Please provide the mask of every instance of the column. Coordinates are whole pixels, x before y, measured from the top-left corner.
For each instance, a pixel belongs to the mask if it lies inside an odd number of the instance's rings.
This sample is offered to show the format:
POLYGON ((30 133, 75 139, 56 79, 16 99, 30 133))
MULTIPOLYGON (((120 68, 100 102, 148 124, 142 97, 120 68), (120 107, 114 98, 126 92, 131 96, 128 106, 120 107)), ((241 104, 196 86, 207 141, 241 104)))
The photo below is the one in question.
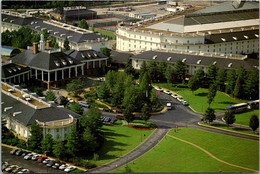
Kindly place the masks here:
POLYGON ((105 61, 106 67, 107 65, 107 58, 105 61))
POLYGON ((69 68, 69 78, 71 78, 71 68, 69 68))
POLYGON ((35 71, 35 75, 36 79, 38 79, 37 76, 37 68, 35 71))
POLYGON ((29 71, 30 76, 32 79, 32 71, 33 70, 29 71))
POLYGON ((84 65, 81 66, 82 75, 84 75, 84 65))
POLYGON ((21 75, 19 75, 18 78, 18 82, 20 85, 21 79, 20 81, 21 75))
POLYGON ((77 67, 75 67, 75 76, 77 76, 77 67))
POLYGON ((27 80, 31 79, 30 78, 30 72, 28 72, 27 80))
POLYGON ((87 62, 87 69, 89 69, 89 62, 87 62))
POLYGON ((99 60, 99 68, 101 68, 101 60, 99 60))
POLYGON ((23 80, 25 83, 25 74, 23 74, 23 80))
POLYGON ((95 61, 93 61, 93 70, 95 67, 95 61))
POLYGON ((14 76, 14 83, 16 83, 16 78, 14 76))
POLYGON ((57 81, 57 71, 55 71, 55 81, 57 81))
POLYGON ((48 72, 48 82, 50 82, 50 72, 48 72))
POLYGON ((62 69, 62 79, 64 79, 64 69, 62 69))
POLYGON ((44 81, 44 71, 42 71, 42 81, 44 81))

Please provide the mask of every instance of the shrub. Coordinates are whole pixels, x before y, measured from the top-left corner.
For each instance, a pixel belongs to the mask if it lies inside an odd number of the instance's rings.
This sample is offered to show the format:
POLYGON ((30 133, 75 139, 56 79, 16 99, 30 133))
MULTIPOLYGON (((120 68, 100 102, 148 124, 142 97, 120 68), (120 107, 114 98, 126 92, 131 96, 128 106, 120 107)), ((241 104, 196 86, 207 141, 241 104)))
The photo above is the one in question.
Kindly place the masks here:
POLYGON ((147 126, 148 127, 155 128, 158 126, 154 123, 142 120, 134 120, 133 123, 141 123, 147 126))
POLYGON ((96 164, 92 161, 88 161, 87 163, 86 161, 85 168, 87 168, 88 169, 96 167, 96 164))
POLYGON ((16 137, 11 140, 11 144, 12 146, 16 146, 17 145, 19 141, 18 137, 16 137))
POLYGON ((74 173, 84 173, 84 171, 80 169, 77 169, 72 172, 74 173))

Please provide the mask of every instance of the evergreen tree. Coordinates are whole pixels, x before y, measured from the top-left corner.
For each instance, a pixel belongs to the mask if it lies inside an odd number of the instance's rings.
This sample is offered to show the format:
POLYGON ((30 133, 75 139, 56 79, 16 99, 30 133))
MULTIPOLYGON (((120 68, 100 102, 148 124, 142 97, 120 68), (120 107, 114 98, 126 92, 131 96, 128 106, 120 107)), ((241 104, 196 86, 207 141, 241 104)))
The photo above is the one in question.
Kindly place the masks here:
POLYGON ((255 68, 255 69, 250 72, 249 73, 247 80, 246 78, 245 87, 245 98, 250 99, 257 99, 259 95, 259 70, 255 68))
POLYGON ((237 77, 236 84, 234 90, 234 96, 237 97, 242 98, 240 97, 245 97, 245 92, 244 90, 245 86, 245 82, 247 78, 247 73, 244 67, 242 66, 241 65, 237 71, 237 77))
POLYGON ((106 47, 100 49, 100 53, 108 57, 110 57, 111 53, 111 50, 106 47))
POLYGON ((97 140, 95 136, 93 135, 91 130, 88 128, 86 128, 83 133, 82 136, 82 148, 83 152, 88 153, 94 152, 95 150, 98 146, 97 140))
POLYGON ((124 82, 124 87, 125 89, 133 85, 133 76, 129 76, 129 74, 126 78, 126 80, 124 82))
POLYGON ((254 114, 254 115, 251 116, 249 125, 250 127, 253 131, 254 133, 255 131, 259 126, 259 120, 258 116, 254 114))
POLYGON ((208 96, 208 100, 209 106, 211 104, 215 97, 217 93, 217 86, 214 82, 214 84, 211 84, 209 89, 208 91, 208 95, 207 98, 208 96))
POLYGON ((199 89, 198 81, 195 76, 193 76, 189 79, 188 86, 192 92, 193 95, 193 92, 197 90, 198 89, 199 89))
POLYGON ((151 105, 156 106, 158 105, 159 101, 158 97, 156 95, 156 90, 153 88, 150 93, 150 101, 151 105))
POLYGON ((109 88, 107 84, 107 82, 103 83, 100 87, 97 88, 97 94, 100 99, 104 99, 105 100, 109 98, 110 96, 110 92, 109 88))
POLYGON ((134 69, 132 65, 132 60, 130 59, 128 59, 127 62, 124 72, 128 75, 134 75, 134 69))
POLYGON ((45 98, 50 101, 53 101, 57 102, 57 100, 55 95, 53 91, 52 90, 48 90, 46 94, 45 98))
POLYGON ((241 81, 243 81, 239 76, 236 81, 236 84, 233 92, 233 96, 240 98, 243 96, 243 85, 242 87, 243 82, 241 81))
POLYGON ((202 68, 199 68, 194 75, 197 80, 198 84, 198 85, 200 88, 205 86, 205 74, 202 68))
POLYGON ((79 134, 74 127, 72 127, 69 132, 69 133, 66 138, 67 142, 65 145, 65 146, 67 149, 67 151, 71 156, 76 157, 79 155, 80 155, 80 144, 81 146, 80 136, 79 134))
POLYGON ((153 60, 149 62, 148 65, 148 72, 149 76, 153 82, 156 82, 158 78, 157 79, 158 71, 158 67, 157 63, 153 60))
POLYGON ((176 75, 174 70, 172 66, 168 65, 165 72, 165 78, 166 78, 168 83, 172 83, 172 84, 176 82, 176 75))
POLYGON ((47 29, 45 29, 40 33, 44 35, 44 40, 47 41, 49 37, 49 34, 47 29))
POLYGON ((160 82, 165 81, 165 74, 167 65, 165 61, 163 60, 161 60, 158 65, 158 77, 157 77, 160 82))
POLYGON ((209 123, 216 119, 215 113, 214 109, 213 109, 209 107, 208 107, 204 114, 204 120, 208 121, 209 123))
POLYGON ((151 117, 150 111, 150 107, 146 106, 148 105, 146 103, 142 108, 141 118, 146 121, 150 119, 149 118, 151 117))
POLYGON ((183 61, 179 59, 179 61, 178 59, 174 65, 174 70, 176 74, 176 82, 181 83, 185 80, 186 72, 186 67, 185 63, 181 62, 183 61))
POLYGON ((73 80, 68 84, 67 84, 66 88, 68 92, 70 92, 74 93, 75 97, 76 96, 84 91, 83 89, 84 87, 84 81, 83 81, 79 79, 75 79, 73 80))
POLYGON ((227 73, 227 82, 226 89, 226 93, 231 94, 232 94, 235 87, 237 77, 236 76, 236 72, 234 69, 230 71, 227 73))
POLYGON ((86 118, 81 121, 81 126, 84 128, 89 128, 93 134, 97 134, 102 126, 101 115, 102 117, 102 115, 99 109, 95 107, 91 107, 88 112, 87 115, 89 116, 85 117, 86 118))
POLYGON ((52 135, 48 133, 48 134, 45 135, 45 137, 41 142, 41 146, 42 152, 48 155, 52 155, 53 149, 53 144, 54 144, 53 140, 52 135))
POLYGON ((82 19, 79 24, 78 27, 85 29, 88 29, 89 27, 85 19, 82 19))
POLYGON ((32 151, 38 152, 42 152, 40 151, 41 143, 41 142, 43 138, 43 131, 41 127, 35 122, 31 125, 31 131, 30 129, 31 136, 29 137, 28 144, 28 149, 32 151))
POLYGON ((127 107, 126 109, 125 107, 125 110, 123 112, 125 120, 129 123, 133 121, 134 119, 134 115, 132 114, 131 109, 127 107))
POLYGON ((146 71, 147 72, 148 72, 148 68, 146 62, 147 61, 143 61, 143 62, 140 68, 140 79, 146 71))
POLYGON ((113 88, 113 87, 117 81, 117 73, 114 71, 108 71, 108 72, 105 77, 106 81, 105 83, 108 85, 109 90, 112 90, 113 88))
POLYGON ((67 152, 66 148, 62 140, 61 140, 59 135, 58 134, 56 141, 54 142, 53 149, 53 154, 58 158, 62 160, 67 156, 66 152, 67 152))
POLYGON ((124 95, 124 83, 123 85, 122 81, 116 81, 118 82, 114 85, 113 92, 113 96, 112 94, 113 99, 113 103, 116 105, 118 105, 122 104, 123 99, 124 95))
POLYGON ((206 76, 207 78, 208 84, 210 84, 214 83, 214 82, 216 79, 217 71, 216 67, 213 63, 208 67, 206 76))
POLYGON ((234 113, 232 111, 228 111, 226 112, 225 113, 223 119, 224 119, 228 127, 231 123, 232 125, 235 121, 236 120, 235 117, 234 113))
POLYGON ((147 72, 142 76, 141 82, 140 80, 140 84, 139 87, 140 85, 140 90, 143 95, 143 98, 149 98, 149 94, 152 88, 151 83, 150 77, 149 76, 147 72))
POLYGON ((216 81, 217 87, 218 90, 224 92, 225 90, 226 73, 226 70, 223 68, 219 68, 218 72, 217 73, 216 81))
POLYGON ((132 85, 128 87, 127 87, 124 93, 124 97, 123 102, 122 104, 124 108, 128 108, 129 111, 132 112, 137 110, 141 108, 143 104, 143 100, 141 92, 138 86, 132 85))
POLYGON ((65 50, 70 50, 69 42, 67 36, 64 41, 64 45, 63 43, 64 47, 65 50))
POLYGON ((70 109, 72 111, 80 115, 82 115, 84 110, 83 109, 81 105, 75 102, 71 104, 70 109))

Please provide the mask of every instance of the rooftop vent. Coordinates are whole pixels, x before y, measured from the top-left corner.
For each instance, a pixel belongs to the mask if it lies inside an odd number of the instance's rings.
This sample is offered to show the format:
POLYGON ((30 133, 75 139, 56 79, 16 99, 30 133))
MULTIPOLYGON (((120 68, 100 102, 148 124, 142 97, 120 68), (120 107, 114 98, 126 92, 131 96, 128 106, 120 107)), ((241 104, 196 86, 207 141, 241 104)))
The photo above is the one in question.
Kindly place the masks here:
POLYGON ((243 36, 247 39, 249 39, 249 37, 245 35, 243 36))
POLYGON ((171 57, 169 57, 168 56, 167 61, 170 61, 171 59, 171 57))
POLYGON ((48 30, 48 34, 49 33, 54 30, 48 30))
POLYGON ((226 40, 225 38, 221 38, 221 39, 224 43, 226 40))
POLYGON ((237 40, 237 37, 231 37, 235 40, 237 40))
POLYGON ((41 31, 45 30, 47 28, 41 28, 41 31))
POLYGON ((17 112, 15 112, 14 111, 13 116, 15 116, 22 113, 21 111, 17 112))
POLYGON ((198 59, 197 64, 200 64, 201 62, 201 60, 199 60, 198 59))
POLYGON ((156 59, 157 57, 157 55, 153 56, 153 59, 156 59))
POLYGON ((215 61, 214 60, 213 65, 216 65, 217 62, 215 61))
POLYGON ((41 26, 36 26, 35 29, 39 28, 41 26))
POLYGON ((186 58, 185 57, 182 61, 183 63, 186 62, 186 58))
POLYGON ((5 113, 7 110, 14 108, 12 107, 5 107, 4 110, 5 113))
POLYGON ((58 68, 59 66, 60 68, 60 63, 56 61, 54 62, 58 68))
POLYGON ((228 66, 229 68, 232 67, 232 63, 229 63, 228 66))

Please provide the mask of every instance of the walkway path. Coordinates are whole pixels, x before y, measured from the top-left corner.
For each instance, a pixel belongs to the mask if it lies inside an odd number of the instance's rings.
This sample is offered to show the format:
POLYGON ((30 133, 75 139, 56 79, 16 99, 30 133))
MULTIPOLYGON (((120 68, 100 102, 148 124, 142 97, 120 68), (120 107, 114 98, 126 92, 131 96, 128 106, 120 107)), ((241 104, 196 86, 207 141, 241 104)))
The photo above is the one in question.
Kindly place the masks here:
POLYGON ((166 135, 170 129, 161 128, 157 128, 144 142, 134 149, 127 154, 109 163, 93 169, 88 170, 88 172, 95 173, 107 173, 125 165, 130 162, 140 157, 157 145, 166 135))
POLYGON ((211 157, 220 162, 231 166, 239 168, 253 172, 257 172, 258 173, 259 171, 252 169, 240 166, 226 162, 220 159, 213 155, 209 152, 201 147, 190 142, 176 137, 168 134, 166 135, 170 137, 186 143, 191 145, 201 150, 211 157))

